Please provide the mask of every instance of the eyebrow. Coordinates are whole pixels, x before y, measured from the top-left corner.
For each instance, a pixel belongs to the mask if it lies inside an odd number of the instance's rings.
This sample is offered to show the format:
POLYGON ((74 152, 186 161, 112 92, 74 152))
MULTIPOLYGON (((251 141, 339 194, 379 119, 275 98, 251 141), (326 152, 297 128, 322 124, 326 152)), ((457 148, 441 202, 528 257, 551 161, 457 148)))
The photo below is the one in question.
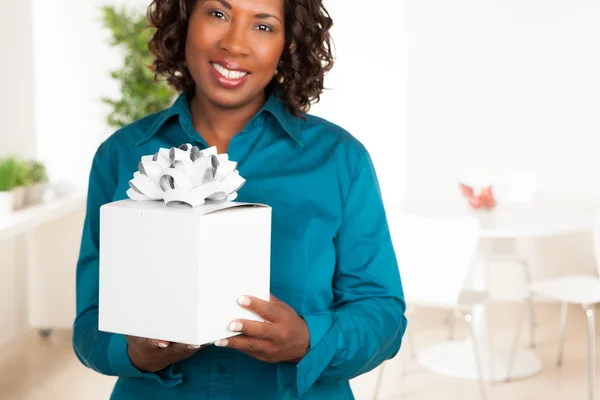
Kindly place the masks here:
POLYGON ((266 13, 260 13, 255 16, 255 17, 259 19, 264 19, 273 18, 278 20, 281 22, 282 22, 280 18, 274 15, 266 13))
POLYGON ((223 5, 223 7, 227 8, 227 9, 231 10, 232 8, 231 4, 224 0, 215 0, 217 1, 223 5))
MULTIPOLYGON (((261 19, 266 19, 273 18, 278 20, 283 23, 280 18, 272 14, 264 13, 260 13, 255 15, 256 18, 261 19)), ((219 2, 222 6, 230 10, 232 9, 232 8, 231 4, 224 0, 213 0, 219 2)))

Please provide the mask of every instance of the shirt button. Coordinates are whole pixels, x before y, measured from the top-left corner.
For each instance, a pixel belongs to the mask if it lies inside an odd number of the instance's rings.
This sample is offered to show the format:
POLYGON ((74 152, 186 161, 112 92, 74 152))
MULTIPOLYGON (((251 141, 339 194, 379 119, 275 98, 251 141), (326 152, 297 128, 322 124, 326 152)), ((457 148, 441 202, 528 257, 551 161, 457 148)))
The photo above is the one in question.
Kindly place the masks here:
POLYGON ((227 372, 227 368, 224 366, 220 364, 218 366, 218 370, 220 374, 225 374, 227 372))

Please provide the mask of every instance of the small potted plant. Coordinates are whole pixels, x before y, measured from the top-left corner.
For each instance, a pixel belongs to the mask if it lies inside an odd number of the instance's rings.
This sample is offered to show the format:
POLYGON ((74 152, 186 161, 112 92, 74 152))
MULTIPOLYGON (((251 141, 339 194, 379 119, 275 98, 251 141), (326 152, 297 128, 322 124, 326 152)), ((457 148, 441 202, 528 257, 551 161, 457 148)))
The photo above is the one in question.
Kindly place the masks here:
POLYGON ((11 159, 15 168, 15 181, 16 187, 12 188, 13 196, 13 210, 19 210, 25 207, 26 189, 30 182, 29 170, 29 166, 28 162, 23 159, 19 157, 13 157, 11 159))
POLYGON ((21 209, 24 205, 25 193, 25 186, 29 181, 27 163, 17 157, 10 157, 0 161, 0 214, 3 214, 21 209))
POLYGON ((49 180, 48 177, 46 168, 43 163, 34 160, 29 162, 29 184, 26 188, 25 193, 25 206, 32 206, 40 203, 42 195, 49 180))
POLYGON ((15 170, 12 160, 0 160, 0 216, 5 215, 13 211, 13 196, 12 189, 16 187, 15 170))

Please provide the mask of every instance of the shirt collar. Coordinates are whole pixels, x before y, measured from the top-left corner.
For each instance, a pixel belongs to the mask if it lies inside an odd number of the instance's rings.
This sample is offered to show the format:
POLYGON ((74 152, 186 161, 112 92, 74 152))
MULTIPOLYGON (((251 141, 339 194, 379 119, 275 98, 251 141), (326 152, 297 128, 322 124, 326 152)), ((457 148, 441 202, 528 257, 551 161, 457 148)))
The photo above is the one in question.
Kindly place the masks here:
POLYGON ((143 137, 135 143, 136 146, 144 143, 151 139, 159 130, 171 117, 176 116, 187 117, 191 122, 191 115, 190 113, 187 95, 185 92, 182 92, 173 104, 162 113, 146 131, 143 137))
MULTIPOLYGON (((273 92, 263 107, 257 115, 265 111, 273 115, 285 132, 301 146, 304 147, 304 143, 301 138, 301 126, 302 118, 294 116, 286 107, 278 92, 273 92)), ((146 131, 143 137, 135 143, 136 146, 144 143, 151 139, 170 118, 174 116, 180 116, 180 122, 186 121, 191 124, 191 116, 188 99, 188 93, 182 92, 171 106, 162 113, 146 131)))
POLYGON ((273 92, 270 96, 262 110, 267 111, 273 115, 287 134, 291 137, 302 147, 304 147, 304 143, 301 137, 301 128, 302 118, 294 116, 285 106, 284 102, 280 97, 280 92, 273 92))

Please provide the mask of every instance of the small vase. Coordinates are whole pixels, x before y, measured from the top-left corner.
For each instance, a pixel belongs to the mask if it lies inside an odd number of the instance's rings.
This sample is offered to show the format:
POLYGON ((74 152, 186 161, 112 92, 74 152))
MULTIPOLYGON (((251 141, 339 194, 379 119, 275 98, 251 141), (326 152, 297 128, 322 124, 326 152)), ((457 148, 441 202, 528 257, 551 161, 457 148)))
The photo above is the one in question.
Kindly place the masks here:
POLYGON ((41 201, 44 189, 45 189, 45 184, 37 183, 27 186, 25 192, 25 206, 33 206, 38 205, 41 201))
POLYGON ((25 205, 25 196, 26 192, 25 187, 21 186, 15 188, 11 190, 13 198, 13 211, 17 211, 23 209, 25 205))

